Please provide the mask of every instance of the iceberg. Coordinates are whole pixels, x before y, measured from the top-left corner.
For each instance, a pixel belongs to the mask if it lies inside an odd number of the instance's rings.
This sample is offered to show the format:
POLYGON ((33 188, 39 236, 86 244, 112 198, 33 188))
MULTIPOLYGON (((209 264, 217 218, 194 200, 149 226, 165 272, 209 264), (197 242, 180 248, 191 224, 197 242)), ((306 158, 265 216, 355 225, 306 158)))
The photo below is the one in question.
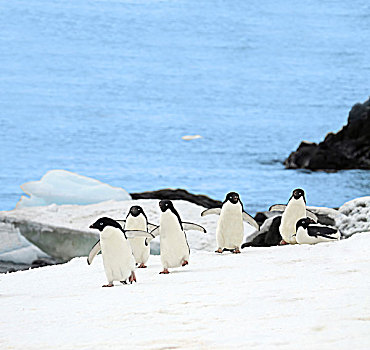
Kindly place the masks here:
POLYGON ((35 260, 45 258, 50 257, 42 251, 37 247, 31 244, 26 238, 22 236, 20 230, 11 223, 10 222, 2 221, 0 224, 0 261, 9 261, 14 263, 25 264, 31 264, 35 260))
POLYGON ((56 204, 60 205, 67 204, 80 204, 84 205, 88 204, 97 203, 109 200, 114 200, 121 201, 132 199, 127 191, 122 188, 110 186, 95 179, 64 170, 50 170, 38 181, 34 181, 23 184, 21 188, 27 196, 22 196, 15 208, 20 208, 36 206, 44 206, 52 204, 56 204))

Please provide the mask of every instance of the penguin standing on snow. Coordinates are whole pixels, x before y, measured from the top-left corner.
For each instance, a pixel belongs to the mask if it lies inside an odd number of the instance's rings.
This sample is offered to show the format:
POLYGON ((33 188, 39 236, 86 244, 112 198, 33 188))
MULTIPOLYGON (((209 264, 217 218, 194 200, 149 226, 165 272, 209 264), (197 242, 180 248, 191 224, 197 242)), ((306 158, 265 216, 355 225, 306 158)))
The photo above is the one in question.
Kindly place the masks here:
POLYGON ((279 231, 282 238, 281 244, 297 244, 295 233, 296 235, 296 225, 299 220, 307 216, 306 211, 306 205, 305 194, 302 189, 295 189, 292 194, 289 200, 287 205, 283 205, 279 204, 270 207, 269 211, 280 210, 284 210, 279 228, 279 231))
POLYGON ((240 253, 240 248, 243 239, 244 231, 243 221, 245 221, 254 227, 259 231, 259 226, 255 220, 250 215, 244 211, 243 206, 240 200, 239 194, 235 192, 231 192, 226 195, 226 198, 221 208, 216 208, 208 209, 202 212, 200 216, 204 216, 212 214, 219 214, 220 216, 218 220, 216 232, 217 248, 216 253, 221 253, 225 250, 232 250, 233 253, 240 253))
MULTIPOLYGON (((102 287, 113 287, 113 281, 119 281, 125 284, 128 278, 130 283, 136 280, 135 271, 135 261, 130 244, 127 239, 128 235, 130 237, 137 235, 149 236, 151 235, 144 231, 124 231, 118 222, 110 218, 102 217, 89 227, 92 229, 98 229, 100 232, 100 239, 91 251, 94 251, 95 246, 99 245, 102 252, 103 263, 108 283, 102 287)), ((92 260, 89 255, 88 262, 90 264, 92 260)))
POLYGON ((340 239, 340 232, 336 229, 325 225, 317 224, 311 219, 308 217, 299 220, 296 225, 296 230, 297 232, 295 237, 298 244, 316 244, 316 243, 332 241, 340 239))
POLYGON ((190 250, 186 237, 185 230, 198 230, 205 233, 206 231, 202 226, 192 223, 182 222, 180 216, 170 200, 160 200, 159 205, 161 211, 160 222, 160 226, 150 232, 154 236, 160 235, 160 253, 163 270, 160 274, 169 274, 169 268, 173 268, 188 265, 189 260, 190 250))
MULTIPOLYGON (((125 220, 117 220, 118 224, 124 225, 124 230, 131 230, 150 231, 154 230, 158 226, 148 223, 146 215, 141 206, 132 206, 125 220)), ((149 258, 150 252, 150 244, 147 242, 145 237, 134 237, 129 239, 135 260, 138 265, 138 268, 146 268, 147 266, 145 265, 149 258)))

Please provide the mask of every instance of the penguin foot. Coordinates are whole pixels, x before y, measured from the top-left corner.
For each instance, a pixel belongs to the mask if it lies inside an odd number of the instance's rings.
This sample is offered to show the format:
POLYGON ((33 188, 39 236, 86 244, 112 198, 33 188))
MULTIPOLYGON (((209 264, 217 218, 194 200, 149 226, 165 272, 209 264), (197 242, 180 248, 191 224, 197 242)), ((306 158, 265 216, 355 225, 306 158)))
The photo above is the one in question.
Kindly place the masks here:
POLYGON ((233 250, 232 253, 235 254, 240 254, 241 253, 239 249, 240 248, 237 248, 233 250))
POLYGON ((286 245, 289 243, 285 242, 287 241, 281 240, 279 244, 280 245, 286 245))
POLYGON ((123 281, 119 281, 123 284, 126 285, 127 283, 127 281, 125 280, 123 281))
POLYGON ((101 287, 113 287, 114 286, 113 283, 109 283, 109 284, 104 285, 101 287))
POLYGON ((184 266, 188 265, 188 261, 186 260, 184 260, 182 264, 182 266, 184 266))
POLYGON ((129 278, 129 281, 132 285, 133 282, 137 282, 136 279, 136 277, 134 272, 133 270, 129 278))
POLYGON ((142 263, 137 267, 140 268, 147 268, 147 266, 143 263, 142 263))
POLYGON ((224 251, 220 248, 218 249, 214 252, 222 254, 223 252, 224 251))
POLYGON ((160 274, 169 274, 169 273, 168 269, 165 268, 164 270, 159 273, 160 274))

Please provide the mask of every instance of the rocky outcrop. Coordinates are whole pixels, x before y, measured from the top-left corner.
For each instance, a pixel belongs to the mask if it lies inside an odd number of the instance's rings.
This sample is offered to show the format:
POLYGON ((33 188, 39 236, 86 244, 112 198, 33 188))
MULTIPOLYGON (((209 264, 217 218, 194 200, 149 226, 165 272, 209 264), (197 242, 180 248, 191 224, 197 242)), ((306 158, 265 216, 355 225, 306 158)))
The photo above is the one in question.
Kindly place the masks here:
POLYGON ((155 191, 150 191, 139 193, 130 193, 131 197, 135 200, 140 199, 156 199, 161 200, 165 199, 172 200, 185 200, 206 208, 213 208, 222 206, 222 202, 210 198, 210 197, 203 195, 196 195, 189 192, 183 189, 163 189, 155 191))
POLYGON ((337 134, 331 133, 327 134, 324 141, 318 144, 303 141, 295 152, 292 152, 284 162, 285 167, 291 169, 303 168, 311 170, 319 170, 334 171, 344 169, 370 169, 370 97, 366 102, 355 104, 350 111, 347 124, 337 134))

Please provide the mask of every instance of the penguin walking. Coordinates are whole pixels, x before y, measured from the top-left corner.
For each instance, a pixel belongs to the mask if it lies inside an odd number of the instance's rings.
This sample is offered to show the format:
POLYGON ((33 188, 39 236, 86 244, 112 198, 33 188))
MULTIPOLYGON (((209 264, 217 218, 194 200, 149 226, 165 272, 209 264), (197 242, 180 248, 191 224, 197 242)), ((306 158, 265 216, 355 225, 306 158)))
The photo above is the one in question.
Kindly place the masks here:
MULTIPOLYGON (((133 230, 150 231, 154 230, 158 226, 148 223, 147 217, 142 207, 138 206, 132 206, 125 220, 117 220, 117 222, 123 226, 125 230, 133 230)), ((149 258, 150 254, 150 243, 149 245, 145 237, 134 237, 129 239, 135 260, 138 265, 138 268, 146 268, 147 266, 145 265, 149 258)))
MULTIPOLYGON (((138 235, 149 236, 151 235, 144 231, 124 231, 119 223, 112 219, 107 217, 102 217, 89 227, 92 229, 98 229, 100 232, 100 241, 93 247, 92 251, 96 251, 98 243, 102 252, 104 268, 108 283, 102 287, 113 287, 113 282, 117 280, 126 285, 128 279, 130 283, 136 282, 135 269, 135 259, 132 253, 132 250, 127 238, 138 235)), ((89 255, 88 262, 90 264, 92 260, 89 260, 90 256, 89 255)))
MULTIPOLYGON (((147 222, 147 218, 143 210, 140 206, 132 206, 127 216, 126 220, 114 220, 123 228, 128 231, 151 231, 158 227, 158 226, 147 222)), ((150 245, 148 244, 147 237, 139 237, 136 235, 132 235, 129 239, 133 253, 135 258, 136 264, 139 264, 138 268, 146 268, 145 264, 149 258, 150 252, 150 245)), ((88 264, 90 265, 95 257, 101 250, 100 240, 91 248, 88 258, 88 264)), ((154 236, 149 235, 150 239, 154 236)))
POLYGON ((288 244, 296 244, 296 225, 299 220, 309 215, 317 221, 317 217, 313 214, 307 211, 306 210, 306 202, 304 189, 297 189, 293 190, 293 191, 287 205, 283 205, 279 204, 271 206, 269 211, 279 211, 284 210, 279 228, 279 231, 282 238, 281 245, 288 244))
POLYGON ((335 228, 319 224, 316 224, 313 220, 308 217, 298 220, 296 227, 296 233, 295 237, 298 244, 314 244, 322 242, 334 241, 340 239, 340 234, 339 230, 335 229, 335 228))
POLYGON ((231 250, 234 254, 240 253, 240 247, 243 240, 244 231, 243 220, 254 227, 259 231, 259 226, 255 220, 250 215, 244 211, 242 201, 241 203, 239 194, 235 192, 229 192, 226 196, 221 208, 216 208, 208 209, 202 212, 200 216, 204 216, 212 214, 219 214, 220 216, 218 220, 216 231, 217 249, 215 252, 220 253, 226 250, 231 250))
POLYGON ((189 261, 190 249, 186 237, 185 230, 198 230, 205 233, 206 231, 202 226, 195 224, 186 222, 182 222, 180 216, 170 200, 160 200, 159 205, 161 211, 160 222, 160 226, 150 232, 154 236, 160 235, 160 252, 163 269, 159 274, 168 274, 169 270, 167 269, 188 265, 189 261))

